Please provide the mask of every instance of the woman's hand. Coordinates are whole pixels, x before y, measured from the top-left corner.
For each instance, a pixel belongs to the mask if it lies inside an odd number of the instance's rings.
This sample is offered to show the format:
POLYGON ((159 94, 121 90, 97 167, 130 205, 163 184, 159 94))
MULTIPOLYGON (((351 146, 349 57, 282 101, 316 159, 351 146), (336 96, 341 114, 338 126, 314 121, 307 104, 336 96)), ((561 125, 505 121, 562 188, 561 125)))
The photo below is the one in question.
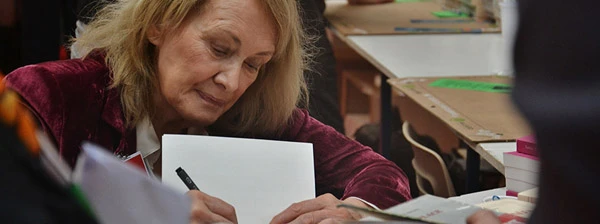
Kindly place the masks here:
POLYGON ((348 3, 351 5, 368 4, 372 4, 387 3, 395 1, 393 0, 348 0, 348 3))
POLYGON ((492 212, 488 210, 481 210, 476 212, 467 218, 467 224, 501 224, 501 222, 497 216, 492 212))
POLYGON ((341 223, 342 221, 355 220, 359 220, 363 216, 356 212, 345 208, 337 208, 337 205, 344 203, 351 204, 357 206, 368 207, 366 204, 357 199, 351 198, 341 201, 331 194, 325 194, 316 198, 292 204, 292 205, 274 217, 270 223, 273 224, 287 223, 296 224, 302 223, 303 224, 312 224, 341 223))
POLYGON ((216 198, 197 190, 189 190, 186 194, 192 199, 190 221, 191 224, 209 223, 237 223, 237 219, 234 207, 220 199, 216 198))

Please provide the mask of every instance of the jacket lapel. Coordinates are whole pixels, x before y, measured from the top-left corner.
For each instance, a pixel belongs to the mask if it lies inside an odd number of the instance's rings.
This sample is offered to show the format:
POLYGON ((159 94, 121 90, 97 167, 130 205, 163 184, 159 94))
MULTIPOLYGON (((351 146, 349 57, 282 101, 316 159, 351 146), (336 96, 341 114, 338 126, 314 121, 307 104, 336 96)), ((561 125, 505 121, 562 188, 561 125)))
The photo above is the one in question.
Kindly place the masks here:
POLYGON ((116 154, 130 155, 136 151, 136 135, 135 128, 127 128, 122 107, 120 102, 119 91, 120 90, 113 88, 106 90, 106 101, 105 101, 101 116, 103 121, 111 127, 115 133, 114 137, 115 136, 120 136, 120 139, 118 139, 118 144, 114 152, 116 154))

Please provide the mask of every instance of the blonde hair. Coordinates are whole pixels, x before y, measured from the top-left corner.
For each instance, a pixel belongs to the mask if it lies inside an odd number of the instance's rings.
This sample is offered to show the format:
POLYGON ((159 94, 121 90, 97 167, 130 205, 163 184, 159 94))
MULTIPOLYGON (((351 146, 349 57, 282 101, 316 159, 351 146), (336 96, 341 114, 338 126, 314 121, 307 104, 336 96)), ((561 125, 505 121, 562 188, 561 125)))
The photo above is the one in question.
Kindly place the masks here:
MULTIPOLYGON (((148 40, 147 31, 151 26, 170 27, 166 32, 173 32, 179 28, 187 17, 199 13, 207 0, 121 0, 108 5, 98 12, 80 37, 75 40, 74 45, 86 55, 95 50, 100 50, 106 53, 106 61, 113 74, 112 88, 119 88, 121 92, 121 102, 128 125, 135 125, 146 116, 153 116, 154 110, 152 95, 158 90, 154 47, 148 40)), ((277 36, 276 51, 271 60, 261 70, 257 79, 231 108, 216 121, 210 128, 216 132, 229 134, 258 136, 280 132, 290 119, 295 108, 300 104, 308 102, 308 93, 303 75, 309 56, 306 49, 311 48, 303 31, 296 0, 260 0, 268 13, 271 13, 277 28, 277 36)))

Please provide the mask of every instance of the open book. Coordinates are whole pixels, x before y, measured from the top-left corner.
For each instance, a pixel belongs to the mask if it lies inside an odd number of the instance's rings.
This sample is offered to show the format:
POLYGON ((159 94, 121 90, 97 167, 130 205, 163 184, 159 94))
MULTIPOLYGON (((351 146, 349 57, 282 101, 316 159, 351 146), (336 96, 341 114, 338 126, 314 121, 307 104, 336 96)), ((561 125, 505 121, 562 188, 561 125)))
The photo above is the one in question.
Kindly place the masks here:
POLYGON ((96 219, 102 223, 189 223, 190 201, 186 196, 163 184, 159 181, 148 176, 144 170, 127 163, 100 147, 90 143, 84 143, 80 155, 73 170, 63 161, 51 141, 42 133, 38 131, 37 135, 41 148, 40 157, 44 166, 50 175, 58 182, 69 188, 73 189, 82 194, 80 200, 89 210, 96 219))
MULTIPOLYGON (((469 216, 482 209, 489 208, 481 205, 473 205, 450 199, 429 195, 424 195, 382 211, 371 209, 366 209, 343 204, 339 206, 356 210, 368 216, 355 223, 376 223, 382 221, 394 221, 400 223, 435 223, 464 224, 469 216)), ((507 213, 503 213, 493 207, 488 207, 498 215, 502 223, 523 224, 527 221, 523 217, 507 213)))

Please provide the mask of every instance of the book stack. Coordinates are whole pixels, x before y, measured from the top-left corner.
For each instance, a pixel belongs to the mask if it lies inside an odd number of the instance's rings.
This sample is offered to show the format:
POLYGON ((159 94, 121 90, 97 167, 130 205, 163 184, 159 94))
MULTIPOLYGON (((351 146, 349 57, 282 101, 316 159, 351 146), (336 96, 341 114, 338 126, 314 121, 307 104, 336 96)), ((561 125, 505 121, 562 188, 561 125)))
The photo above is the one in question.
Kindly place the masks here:
POLYGON ((540 166, 535 139, 533 135, 529 135, 520 138, 516 140, 517 151, 513 152, 505 152, 504 157, 505 175, 506 181, 507 195, 516 196, 520 192, 535 188, 538 186, 539 167, 540 166))

